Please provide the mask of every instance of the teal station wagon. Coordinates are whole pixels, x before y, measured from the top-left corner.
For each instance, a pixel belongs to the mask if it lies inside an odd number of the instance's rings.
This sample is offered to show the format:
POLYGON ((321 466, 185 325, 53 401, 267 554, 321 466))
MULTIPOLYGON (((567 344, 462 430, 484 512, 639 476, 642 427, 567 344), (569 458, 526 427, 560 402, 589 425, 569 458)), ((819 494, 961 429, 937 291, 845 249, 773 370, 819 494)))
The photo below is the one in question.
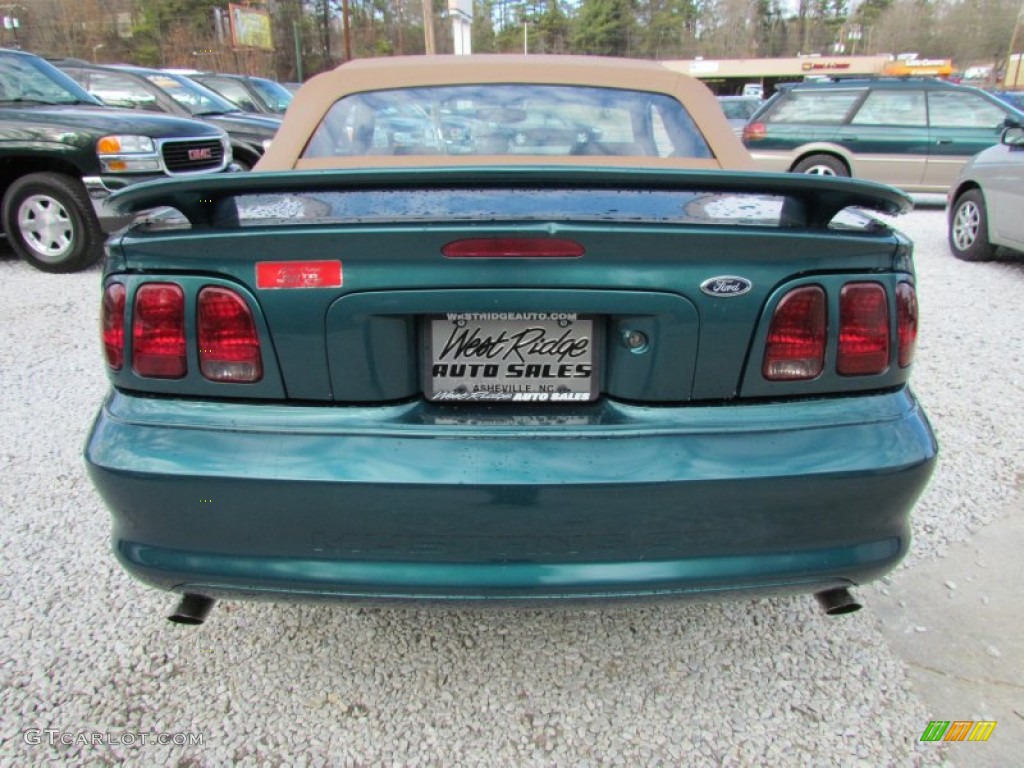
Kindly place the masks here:
POLYGON ((886 78, 802 82, 782 89, 753 116, 744 128, 742 139, 759 169, 860 178, 894 185, 908 192, 945 193, 964 164, 975 154, 998 143, 1002 129, 1009 124, 1024 124, 1024 113, 984 91, 931 78, 886 78))
POLYGON ((172 620, 199 624, 216 599, 518 601, 815 593, 829 614, 859 608, 848 589, 887 573, 908 550, 910 510, 933 470, 937 443, 908 384, 918 329, 911 242, 862 210, 906 211, 909 200, 892 188, 850 180, 755 173, 707 88, 651 62, 531 56, 398 59, 347 64, 304 85, 269 151, 253 173, 200 182, 151 184, 118 194, 124 212, 156 211, 110 242, 103 282, 103 349, 112 386, 85 446, 88 469, 113 518, 113 550, 127 571, 151 585, 184 595, 172 620), (587 130, 516 142, 516 128, 549 113, 587 130), (412 122, 391 142, 397 103, 412 122), (457 144, 444 132, 457 124, 457 144))

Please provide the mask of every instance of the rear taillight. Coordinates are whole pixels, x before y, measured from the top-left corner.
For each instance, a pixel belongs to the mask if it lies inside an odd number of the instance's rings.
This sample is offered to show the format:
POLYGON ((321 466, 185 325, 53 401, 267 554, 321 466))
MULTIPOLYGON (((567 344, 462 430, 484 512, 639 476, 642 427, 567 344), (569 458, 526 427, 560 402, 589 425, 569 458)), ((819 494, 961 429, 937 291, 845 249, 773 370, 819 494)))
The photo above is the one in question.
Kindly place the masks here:
POLYGON ((766 125, 762 122, 758 121, 746 124, 743 129, 742 138, 745 141, 753 141, 765 138, 767 132, 766 125))
POLYGON ((813 379, 823 371, 826 342, 826 304, 824 290, 818 286, 804 286, 790 291, 784 296, 775 309, 769 329, 762 369, 765 378, 774 381, 787 381, 813 379))
POLYGON ((106 359, 110 368, 117 370, 122 369, 124 358, 124 320, 125 298, 126 293, 124 285, 120 283, 111 283, 106 288, 103 294, 101 316, 102 340, 106 359))
POLYGON ((918 309, 915 290, 912 284, 906 282, 902 282, 897 285, 896 292, 897 317, 898 357, 900 367, 908 367, 913 361, 915 351, 918 328, 918 309))
POLYGON ((838 373, 845 376, 874 375, 881 373, 888 368, 890 335, 888 302, 885 289, 881 284, 866 282, 862 283, 849 283, 843 286, 840 295, 838 350, 836 368, 838 373))
POLYGON ((176 285, 168 283, 148 283, 139 287, 135 295, 132 325, 132 368, 136 375, 155 378, 182 378, 187 371, 184 319, 184 298, 182 289, 176 285))
POLYGON ((259 381, 262 376, 262 365, 258 334, 249 307, 239 295, 230 289, 206 286, 199 293, 197 303, 197 334, 200 371, 205 378, 216 382, 247 383, 259 381))

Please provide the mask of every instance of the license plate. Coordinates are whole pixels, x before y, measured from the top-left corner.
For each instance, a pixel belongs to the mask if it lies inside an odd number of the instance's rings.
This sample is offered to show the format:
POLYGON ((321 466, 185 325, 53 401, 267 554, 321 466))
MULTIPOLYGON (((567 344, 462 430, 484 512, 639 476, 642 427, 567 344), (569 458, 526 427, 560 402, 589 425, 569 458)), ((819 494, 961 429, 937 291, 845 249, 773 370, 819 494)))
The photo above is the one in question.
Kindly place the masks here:
POLYGON ((432 317, 427 320, 425 388, 427 399, 438 402, 506 402, 565 403, 592 401, 598 396, 596 338, 597 325, 594 319, 570 313, 511 313, 452 313, 442 317, 432 317))

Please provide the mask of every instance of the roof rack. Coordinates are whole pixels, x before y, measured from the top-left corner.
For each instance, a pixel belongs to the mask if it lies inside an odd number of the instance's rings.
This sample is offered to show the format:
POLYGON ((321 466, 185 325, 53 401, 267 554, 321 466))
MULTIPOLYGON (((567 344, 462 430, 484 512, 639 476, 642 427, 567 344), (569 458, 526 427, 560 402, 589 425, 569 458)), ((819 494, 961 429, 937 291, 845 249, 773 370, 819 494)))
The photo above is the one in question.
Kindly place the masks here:
POLYGON ((852 74, 846 75, 838 74, 815 76, 796 83, 791 83, 786 85, 798 85, 803 83, 824 82, 832 83, 841 82, 918 82, 931 84, 938 83, 945 85, 956 85, 939 76, 919 75, 886 75, 852 74))

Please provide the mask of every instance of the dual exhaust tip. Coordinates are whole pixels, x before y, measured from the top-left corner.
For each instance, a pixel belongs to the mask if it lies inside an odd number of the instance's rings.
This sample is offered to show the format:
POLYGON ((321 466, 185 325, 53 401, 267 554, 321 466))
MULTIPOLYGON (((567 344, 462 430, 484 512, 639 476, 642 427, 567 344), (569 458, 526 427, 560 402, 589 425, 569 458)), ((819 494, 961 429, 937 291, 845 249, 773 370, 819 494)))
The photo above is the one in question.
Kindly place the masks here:
MULTIPOLYGON (((216 601, 206 596, 192 593, 185 593, 182 597, 176 609, 167 619, 174 623, 194 626, 203 624, 216 601)), ((816 600, 826 615, 837 616, 855 612, 860 610, 862 606, 846 588, 837 588, 815 593, 816 600)))

